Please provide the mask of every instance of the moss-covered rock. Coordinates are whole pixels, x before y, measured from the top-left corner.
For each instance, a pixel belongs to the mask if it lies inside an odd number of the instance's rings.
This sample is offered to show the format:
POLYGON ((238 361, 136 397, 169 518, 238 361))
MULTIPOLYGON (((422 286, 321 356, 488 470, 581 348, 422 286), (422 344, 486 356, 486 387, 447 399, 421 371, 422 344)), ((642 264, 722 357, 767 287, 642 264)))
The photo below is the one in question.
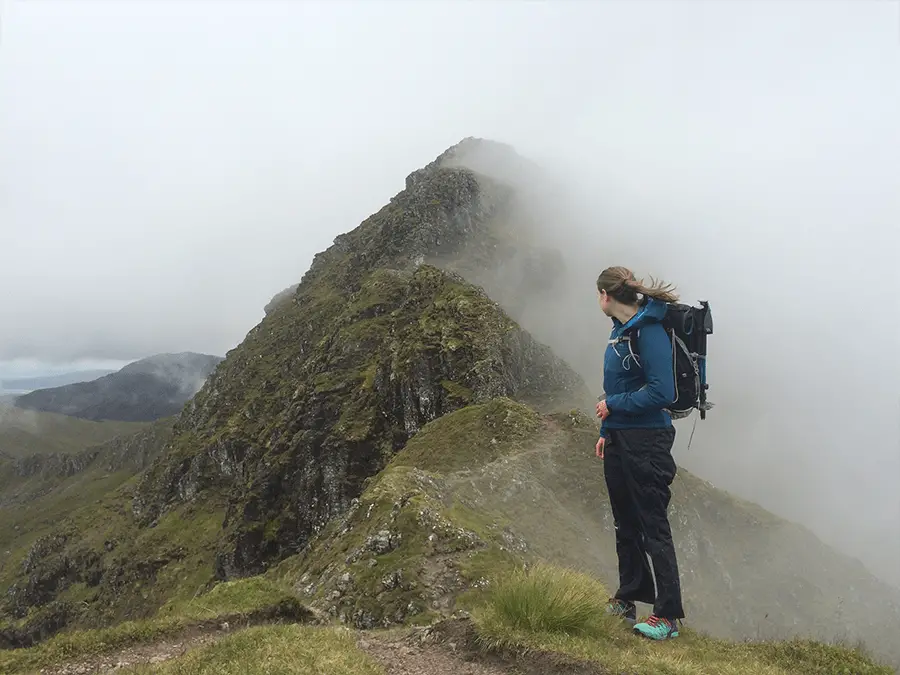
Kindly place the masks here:
POLYGON ((221 493, 229 504, 216 571, 222 579, 256 572, 302 549, 310 537, 349 507, 367 477, 375 474, 426 423, 462 406, 503 395, 552 408, 587 398, 582 380, 546 348, 520 329, 485 293, 455 274, 422 263, 427 259, 462 259, 499 264, 520 252, 507 233, 497 234, 513 195, 509 187, 457 165, 460 154, 482 146, 506 157, 510 148, 467 139, 408 177, 406 187, 383 208, 318 256, 297 287, 283 292, 268 305, 266 317, 227 358, 181 415, 168 451, 143 477, 134 500, 134 513, 143 524, 151 522, 174 505, 221 493))
MULTIPOLYGON (((320 533, 304 552, 269 571, 321 610, 360 628, 426 620, 470 607, 507 571, 533 561, 548 561, 593 574, 613 588, 617 582, 614 528, 603 477, 603 465, 594 455, 598 423, 578 410, 543 415, 519 403, 503 397, 452 412, 426 425, 368 486, 349 512, 320 533)), ((861 641, 898 610, 897 597, 855 562, 834 552, 810 534, 752 504, 738 500, 681 469, 674 484, 670 518, 676 543, 689 626, 726 638, 810 636, 826 640, 861 641), (875 617, 867 609, 876 597, 885 610, 875 617)), ((876 641, 871 647, 880 658, 898 661, 900 654, 893 646, 876 641)))
POLYGON ((377 269, 363 278, 360 290, 344 295, 318 281, 305 288, 293 302, 275 309, 227 359, 181 420, 169 453, 155 464, 140 483, 134 505, 143 522, 151 522, 172 505, 198 499, 209 490, 225 493, 230 501, 218 564, 221 578, 257 572, 298 550, 333 517, 341 515, 361 492, 364 480, 378 472, 425 424, 467 404, 504 396, 553 406, 584 395, 582 381, 545 347, 532 340, 486 295, 457 276, 423 264, 411 271, 377 269))
POLYGON ((127 504, 128 482, 158 454, 171 436, 171 419, 163 419, 146 426, 139 431, 72 454, 56 453, 25 457, 0 463, 0 551, 0 588, 6 589, 0 600, 0 641, 10 645, 25 645, 41 639, 68 624, 94 620, 108 609, 106 601, 118 604, 130 600, 132 612, 144 608, 145 589, 129 588, 121 592, 122 579, 147 578, 137 570, 163 552, 144 545, 148 542, 131 528, 127 504))
POLYGON ((0 608, 0 632, 10 646, 22 646, 47 637, 64 626, 100 627, 124 620, 146 618, 164 603, 189 597, 207 587, 214 579, 213 561, 216 541, 224 514, 221 504, 183 505, 167 513, 149 528, 139 528, 128 510, 128 482, 117 490, 82 505, 32 543, 9 552, 0 571, 0 580, 9 583, 0 608))
POLYGON ((460 269, 509 268, 510 261, 529 249, 510 219, 511 188, 461 166, 461 158, 477 148, 519 162, 509 147, 467 139, 408 177, 404 191, 317 257, 299 284, 272 298, 265 317, 227 357, 164 434, 153 433, 119 444, 118 452, 87 452, 72 459, 27 460, 20 466, 3 466, 12 483, 23 472, 34 491, 18 493, 29 506, 27 537, 9 533, 10 553, 0 564, 0 578, 11 586, 5 602, 16 622, 54 602, 73 601, 78 610, 68 623, 92 624, 145 614, 191 585, 258 572, 299 551, 326 524, 345 513, 364 486, 426 424, 455 409, 504 396, 554 409, 586 397, 581 380, 545 347, 532 340, 479 288, 424 261, 457 261, 460 269), (27 572, 22 564, 41 536, 66 542, 27 572), (64 500, 67 484, 84 490, 85 499, 64 500))
POLYGON ((501 565, 513 565, 516 557, 502 542, 503 523, 444 500, 452 491, 443 476, 412 467, 391 465, 371 482, 360 500, 355 500, 345 516, 331 523, 301 555, 289 559, 269 573, 276 578, 291 581, 302 598, 333 617, 361 628, 370 628, 408 622, 425 621, 456 606, 459 599, 470 589, 485 581, 486 561, 494 572, 501 565))
POLYGON ((442 417, 426 425, 390 463, 394 466, 408 466, 444 473, 459 471, 480 467, 500 457, 511 454, 524 447, 537 447, 546 433, 546 423, 536 411, 526 405, 507 398, 496 398, 486 403, 470 405, 453 414, 442 417))
MULTIPOLYGON (((160 419, 116 436, 104 443, 90 446, 76 452, 55 452, 29 455, 6 461, 0 467, 0 487, 3 491, 0 506, 15 496, 22 497, 22 492, 7 484, 12 479, 27 479, 37 477, 47 482, 71 477, 96 467, 109 472, 128 470, 136 472, 146 468, 159 454, 171 436, 173 417, 160 419)), ((26 490, 23 496, 29 496, 26 490)))

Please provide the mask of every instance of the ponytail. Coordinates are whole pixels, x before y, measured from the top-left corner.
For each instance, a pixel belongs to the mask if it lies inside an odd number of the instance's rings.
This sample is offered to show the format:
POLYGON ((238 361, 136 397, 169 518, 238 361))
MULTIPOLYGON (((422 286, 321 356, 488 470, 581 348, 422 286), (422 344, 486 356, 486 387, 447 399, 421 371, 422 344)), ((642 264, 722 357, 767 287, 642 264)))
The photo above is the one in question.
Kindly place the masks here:
POLYGON ((639 295, 650 297, 663 302, 672 303, 677 302, 679 297, 674 291, 674 287, 651 278, 651 285, 645 285, 643 281, 637 281, 629 268, 618 266, 605 269, 597 279, 597 290, 603 290, 614 299, 624 304, 633 305, 639 303, 639 295))
POLYGON ((656 280, 651 277, 651 286, 644 285, 643 281, 627 280, 624 283, 625 287, 643 295, 667 303, 674 303, 678 301, 679 297, 674 291, 674 286, 656 280))

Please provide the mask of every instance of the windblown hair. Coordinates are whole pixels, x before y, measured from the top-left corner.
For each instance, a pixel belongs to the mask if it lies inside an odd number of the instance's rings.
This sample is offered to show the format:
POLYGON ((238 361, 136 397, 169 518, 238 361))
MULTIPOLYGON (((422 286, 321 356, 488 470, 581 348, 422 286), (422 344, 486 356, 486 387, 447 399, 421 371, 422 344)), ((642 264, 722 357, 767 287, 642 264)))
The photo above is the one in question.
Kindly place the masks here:
POLYGON ((640 301, 640 296, 650 297, 665 302, 678 302, 679 296, 674 291, 674 287, 651 278, 651 285, 647 286, 642 280, 638 281, 627 267, 615 266, 604 269, 597 280, 597 288, 606 292, 612 299, 627 305, 637 305, 640 301))

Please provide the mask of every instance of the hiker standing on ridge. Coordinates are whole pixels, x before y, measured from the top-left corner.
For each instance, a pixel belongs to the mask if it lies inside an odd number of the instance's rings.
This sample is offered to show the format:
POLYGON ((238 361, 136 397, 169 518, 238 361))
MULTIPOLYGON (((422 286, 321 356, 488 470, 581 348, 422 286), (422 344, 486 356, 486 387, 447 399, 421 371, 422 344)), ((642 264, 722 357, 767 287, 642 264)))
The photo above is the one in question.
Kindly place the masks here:
POLYGON ((597 279, 598 301, 604 314, 612 319, 613 327, 604 360, 604 389, 607 396, 597 404, 597 414, 601 419, 601 436, 596 446, 596 455, 604 461, 604 471, 615 527, 620 586, 609 603, 608 612, 625 617, 636 633, 652 639, 661 640, 678 636, 676 621, 684 617, 676 556, 667 511, 671 496, 670 487, 677 471, 672 452, 676 432, 666 408, 676 399, 672 341, 660 322, 666 314, 669 303, 678 299, 668 286, 656 284, 649 287, 637 281, 631 271, 623 267, 609 267, 597 279), (653 613, 646 622, 637 623, 635 601, 654 605, 653 613), (652 561, 653 574, 648 563, 648 554, 652 561))

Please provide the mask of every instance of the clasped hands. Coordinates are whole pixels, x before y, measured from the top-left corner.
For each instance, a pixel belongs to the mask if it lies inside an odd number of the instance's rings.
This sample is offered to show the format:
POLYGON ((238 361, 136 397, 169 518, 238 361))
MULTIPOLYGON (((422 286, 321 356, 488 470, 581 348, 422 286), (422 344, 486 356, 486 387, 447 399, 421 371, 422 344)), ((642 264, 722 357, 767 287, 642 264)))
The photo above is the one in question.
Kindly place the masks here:
MULTIPOLYGON (((596 412, 598 417, 602 420, 606 419, 609 415, 609 410, 605 400, 601 400, 596 405, 596 412)), ((601 436, 595 447, 595 455, 602 460, 605 456, 605 439, 601 436)))

